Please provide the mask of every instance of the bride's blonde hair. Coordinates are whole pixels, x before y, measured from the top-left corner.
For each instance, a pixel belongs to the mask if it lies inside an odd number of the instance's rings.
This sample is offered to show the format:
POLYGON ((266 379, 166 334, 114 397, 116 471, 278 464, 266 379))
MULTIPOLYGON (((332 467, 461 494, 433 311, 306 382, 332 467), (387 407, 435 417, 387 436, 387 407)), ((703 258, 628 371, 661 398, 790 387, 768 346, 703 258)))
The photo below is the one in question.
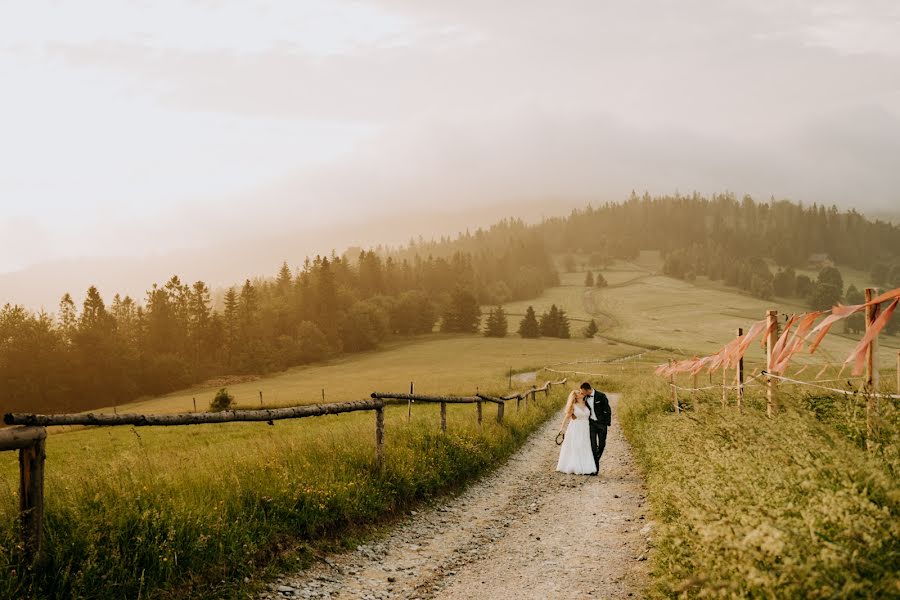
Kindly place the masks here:
POLYGON ((567 401, 566 410, 566 414, 569 419, 576 420, 576 417, 574 413, 574 409, 575 405, 578 400, 578 390, 572 390, 569 395, 567 401))

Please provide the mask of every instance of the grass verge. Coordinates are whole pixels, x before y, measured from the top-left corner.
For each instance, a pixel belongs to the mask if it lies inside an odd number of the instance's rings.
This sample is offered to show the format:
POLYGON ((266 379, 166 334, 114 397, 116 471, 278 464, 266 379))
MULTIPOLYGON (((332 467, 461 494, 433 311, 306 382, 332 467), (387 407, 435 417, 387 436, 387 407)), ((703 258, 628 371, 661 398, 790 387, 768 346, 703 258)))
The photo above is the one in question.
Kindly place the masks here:
POLYGON ((649 498, 659 524, 654 536, 654 597, 866 598, 900 597, 900 495, 897 454, 898 411, 896 404, 883 405, 881 449, 868 453, 859 438, 861 413, 856 399, 780 395, 784 408, 775 419, 766 419, 762 399, 750 396, 742 415, 732 407, 721 409, 721 397, 699 397, 697 405, 677 416, 672 412, 667 389, 658 379, 648 376, 629 384, 619 417, 645 473, 649 498))
POLYGON ((51 437, 48 446, 47 499, 45 529, 46 562, 37 570, 24 569, 16 545, 15 491, 10 484, 12 465, 0 466, 0 585, 1 598, 198 598, 234 596, 240 588, 249 589, 276 568, 304 562, 313 553, 347 535, 355 536, 414 504, 460 486, 499 464, 560 406, 564 397, 561 389, 518 413, 508 405, 504 425, 495 424, 492 405, 486 405, 483 430, 476 428, 474 406, 449 406, 449 432, 441 435, 436 406, 415 406, 412 423, 407 424, 405 406, 387 409, 385 469, 374 469, 374 418, 371 412, 277 423, 273 428, 262 424, 209 425, 192 428, 154 428, 78 431, 51 437))

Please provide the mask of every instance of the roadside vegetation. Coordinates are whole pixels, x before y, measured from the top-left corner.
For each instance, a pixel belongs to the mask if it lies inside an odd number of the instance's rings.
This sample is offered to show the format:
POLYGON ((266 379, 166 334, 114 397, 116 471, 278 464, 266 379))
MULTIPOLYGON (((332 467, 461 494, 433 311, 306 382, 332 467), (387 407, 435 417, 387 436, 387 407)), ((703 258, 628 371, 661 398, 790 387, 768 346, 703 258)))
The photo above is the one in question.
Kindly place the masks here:
POLYGON ((701 396, 679 416, 673 412, 667 385, 650 374, 627 386, 620 417, 645 473, 650 502, 659 525, 654 534, 654 597, 883 598, 900 596, 900 461, 898 457, 900 414, 897 402, 882 404, 883 418, 878 450, 870 455, 865 448, 865 400, 786 391, 780 394, 783 410, 774 419, 766 419, 764 399, 750 394, 742 415, 732 405, 722 410, 720 393, 701 396))
POLYGON ((331 544, 348 544, 417 503, 455 489, 499 464, 563 403, 564 390, 559 389, 517 413, 513 401, 507 408, 503 426, 496 424, 491 404, 486 407, 482 432, 477 429, 473 405, 449 406, 448 434, 441 434, 437 406, 414 406, 412 422, 407 424, 405 407, 387 408, 385 466, 379 473, 374 465, 374 418, 371 412, 264 424, 238 424, 161 428, 88 429, 52 436, 48 444, 45 529, 46 562, 31 572, 19 563, 14 453, 5 453, 0 486, 0 597, 9 599, 130 598, 203 598, 227 596, 240 588, 249 589, 281 569, 300 566, 317 551, 331 544))

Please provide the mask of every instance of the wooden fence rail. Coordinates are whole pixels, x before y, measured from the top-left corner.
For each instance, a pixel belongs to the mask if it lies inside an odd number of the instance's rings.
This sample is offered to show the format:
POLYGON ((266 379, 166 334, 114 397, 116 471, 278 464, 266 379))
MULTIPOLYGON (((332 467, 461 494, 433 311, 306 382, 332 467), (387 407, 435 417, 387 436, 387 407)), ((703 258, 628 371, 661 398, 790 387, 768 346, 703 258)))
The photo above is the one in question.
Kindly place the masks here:
POLYGON ((103 426, 173 426, 235 422, 264 422, 367 410, 375 410, 385 405, 384 401, 373 399, 339 403, 307 405, 273 409, 231 410, 212 412, 149 415, 139 414, 98 414, 94 413, 49 415, 9 413, 4 416, 4 421, 7 425, 52 426, 80 425, 103 426))
POLYGON ((46 427, 76 425, 95 426, 175 426, 236 422, 268 422, 370 410, 375 412, 375 449, 376 467, 381 469, 384 459, 384 410, 387 405, 407 404, 409 412, 414 402, 441 404, 441 431, 447 430, 446 404, 476 404, 478 425, 481 426, 481 408, 483 401, 498 404, 497 423, 503 423, 505 400, 526 398, 541 390, 548 395, 552 386, 567 383, 565 379, 557 382, 548 382, 542 387, 500 398, 479 394, 469 397, 437 396, 373 392, 371 399, 338 403, 305 405, 281 408, 149 415, 143 414, 105 414, 91 413, 46 415, 40 414, 8 413, 3 416, 4 423, 13 427, 0 429, 0 451, 18 450, 20 469, 20 531, 26 560, 33 566, 39 565, 42 559, 44 476, 45 449, 47 434, 46 427))

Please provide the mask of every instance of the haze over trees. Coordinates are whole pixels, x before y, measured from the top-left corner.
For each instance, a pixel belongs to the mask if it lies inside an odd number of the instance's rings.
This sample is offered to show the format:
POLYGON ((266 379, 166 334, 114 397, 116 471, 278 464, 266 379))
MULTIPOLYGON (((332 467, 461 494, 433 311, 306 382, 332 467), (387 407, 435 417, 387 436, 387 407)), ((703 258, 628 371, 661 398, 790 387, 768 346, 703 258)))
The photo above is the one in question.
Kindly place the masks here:
POLYGON ((70 294, 64 294, 56 315, 30 312, 19 306, 6 305, 0 311, 0 410, 68 411, 127 402, 141 396, 168 392, 220 375, 260 374, 327 358, 343 352, 372 350, 389 335, 407 336, 432 332, 439 319, 443 331, 472 332, 479 330, 480 304, 534 297, 559 280, 541 239, 519 222, 505 222, 477 234, 427 244, 427 255, 410 248, 392 252, 361 251, 356 257, 322 256, 306 260, 296 273, 285 262, 274 279, 247 280, 225 291, 221 306, 214 306, 209 288, 202 281, 189 285, 175 276, 162 285, 152 284, 143 302, 116 295, 108 305, 93 286, 79 306, 70 294))
MULTIPOLYGON (((0 410, 76 410, 119 403, 180 388, 221 375, 262 374, 344 353, 374 349, 387 337, 431 333, 439 322, 443 332, 474 333, 480 328, 481 306, 500 306, 508 301, 534 298, 559 281, 553 257, 563 256, 563 269, 576 269, 575 255, 586 256, 592 268, 637 257, 641 250, 659 250, 664 257, 664 273, 687 281, 704 275, 762 298, 784 296, 801 298, 814 307, 827 307, 839 300, 849 301, 839 268, 846 265, 871 272, 874 282, 887 287, 900 286, 900 226, 866 218, 857 212, 781 201, 762 203, 728 194, 654 197, 632 195, 627 201, 588 208, 532 225, 510 218, 485 229, 431 241, 412 239, 404 249, 383 248, 307 259, 296 271, 284 262, 273 279, 249 279, 224 291, 217 303, 205 282, 186 283, 176 276, 150 287, 142 300, 116 295, 108 301, 92 286, 80 302, 65 292, 55 314, 35 313, 13 304, 0 308, 0 410), (825 261, 815 281, 797 270, 809 267, 811 260, 825 261)), ((520 337, 570 336, 566 312, 552 309, 539 319, 531 308, 517 329, 520 337)), ((590 272, 584 278, 598 288, 607 283, 602 274, 590 272)))

